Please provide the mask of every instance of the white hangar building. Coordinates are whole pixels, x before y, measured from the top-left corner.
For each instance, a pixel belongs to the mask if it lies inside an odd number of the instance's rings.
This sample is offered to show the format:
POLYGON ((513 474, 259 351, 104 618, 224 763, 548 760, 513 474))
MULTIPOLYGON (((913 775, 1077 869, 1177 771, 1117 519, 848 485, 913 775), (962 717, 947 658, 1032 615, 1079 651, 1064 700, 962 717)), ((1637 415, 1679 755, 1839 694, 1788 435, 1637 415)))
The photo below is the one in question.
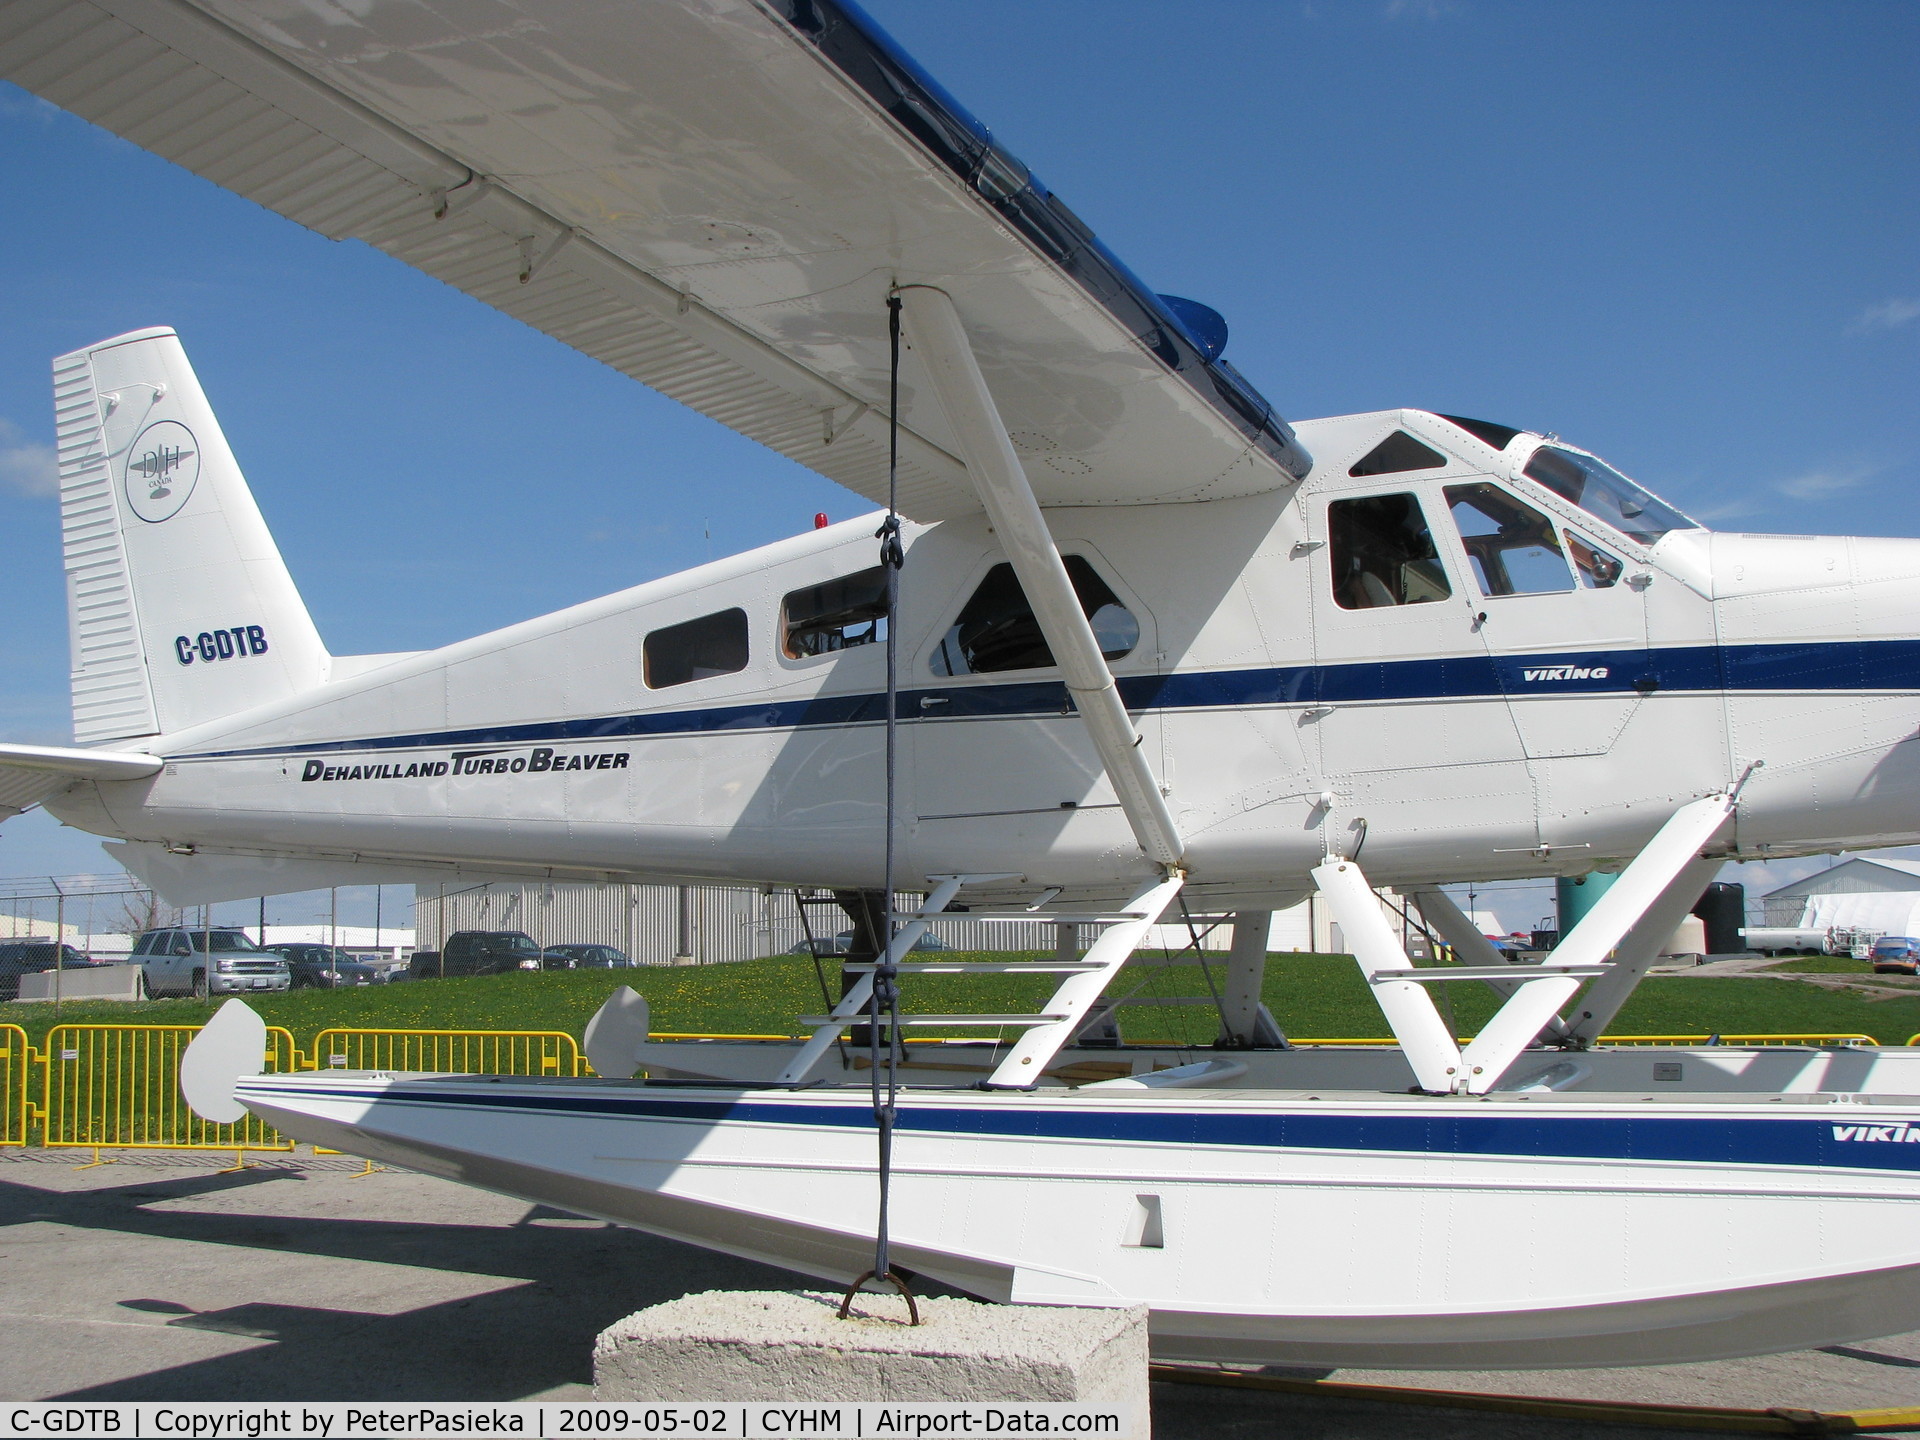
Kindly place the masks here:
POLYGON ((1826 869, 1768 892, 1763 896, 1764 924, 1825 929, 1836 927, 1899 935, 1920 935, 1920 861, 1853 856, 1826 869))

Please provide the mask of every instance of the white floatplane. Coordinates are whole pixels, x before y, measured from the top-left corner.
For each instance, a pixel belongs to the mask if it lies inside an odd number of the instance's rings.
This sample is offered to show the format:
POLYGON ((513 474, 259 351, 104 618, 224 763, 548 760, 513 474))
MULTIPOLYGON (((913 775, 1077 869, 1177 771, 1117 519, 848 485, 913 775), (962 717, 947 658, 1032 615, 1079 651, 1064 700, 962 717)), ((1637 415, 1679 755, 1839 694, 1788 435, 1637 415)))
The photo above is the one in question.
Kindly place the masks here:
POLYGON ((1150 1304, 1162 1354, 1339 1365, 1528 1366, 1670 1361, 1798 1347, 1920 1327, 1920 1077, 1906 1052, 1846 1047, 1615 1050, 1595 1043, 1724 861, 1920 841, 1920 542, 1713 534, 1581 448, 1520 428, 1408 409, 1289 424, 1222 358, 1225 323, 1205 306, 1147 291, 1028 170, 845 0, 664 0, 641 11, 574 0, 313 6, 246 0, 17 0, 0 10, 0 74, 324 233, 372 243, 879 501, 897 474, 904 566, 891 607, 870 515, 429 653, 333 657, 312 624, 173 332, 139 330, 55 362, 74 673, 75 747, 0 746, 0 806, 44 804, 181 903, 371 881, 742 879, 839 891, 874 942, 808 1041, 710 1046, 649 1041, 643 1007, 617 995, 588 1038, 599 1079, 261 1073, 258 1018, 231 1008, 202 1036, 183 1083, 209 1116, 252 1110, 291 1135, 844 1281, 864 1268, 875 1223, 869 1078, 842 1039, 867 1006, 876 965, 899 966, 911 1025, 979 1028, 984 1039, 914 1047, 897 1130, 894 1254, 923 1275, 1016 1303, 1150 1304), (1331 908, 1399 1044, 1374 1050, 1293 1050, 1259 1001, 1269 911, 1314 892, 1331 908), (1233 917, 1217 1049, 1129 1047, 1107 1032, 1119 977, 1150 926, 1179 912, 1233 917), (998 965, 1058 981, 1034 1013, 930 1016, 913 1007, 916 975, 966 966, 909 958, 920 935, 958 913, 1056 924, 1056 957, 998 965), (1438 886, 1596 871, 1620 877, 1543 963, 1516 974, 1438 886), (1464 1043, 1430 998, 1436 980, 1493 985, 1503 1007, 1464 1043), (922 906, 892 938, 870 935, 889 834, 922 906), (1374 887, 1407 895, 1458 963, 1416 966, 1374 887), (889 824, 882 763, 890 713, 900 735, 897 823, 889 824), (888 712, 887 651, 904 677, 888 712))

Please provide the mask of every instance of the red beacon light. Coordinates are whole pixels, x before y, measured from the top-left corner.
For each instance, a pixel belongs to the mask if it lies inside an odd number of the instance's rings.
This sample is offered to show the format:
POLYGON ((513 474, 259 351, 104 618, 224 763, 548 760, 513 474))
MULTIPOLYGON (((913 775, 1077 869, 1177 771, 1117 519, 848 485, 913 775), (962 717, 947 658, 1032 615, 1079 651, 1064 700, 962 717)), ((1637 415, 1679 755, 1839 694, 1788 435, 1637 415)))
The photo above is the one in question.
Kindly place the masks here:
POLYGON ((814 517, 813 528, 817 530, 828 527, 829 521, 828 516, 826 512, 816 512, 814 517))

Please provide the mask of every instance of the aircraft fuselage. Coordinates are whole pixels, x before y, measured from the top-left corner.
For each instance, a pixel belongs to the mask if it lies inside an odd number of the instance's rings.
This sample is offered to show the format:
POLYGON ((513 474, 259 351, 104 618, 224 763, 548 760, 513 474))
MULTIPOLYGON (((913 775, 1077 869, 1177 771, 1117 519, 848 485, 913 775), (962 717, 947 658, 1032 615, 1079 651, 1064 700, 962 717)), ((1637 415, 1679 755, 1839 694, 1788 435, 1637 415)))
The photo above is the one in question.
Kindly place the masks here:
MULTIPOLYGON (((1363 856, 1377 884, 1578 873, 1633 855, 1676 806, 1752 772, 1729 851, 1746 857, 1920 841, 1920 769, 1911 740, 1920 685, 1920 541, 1730 535, 1683 528, 1645 545, 1519 471, 1539 437, 1521 436, 1501 452, 1425 412, 1393 411, 1300 425, 1317 466, 1299 487, 1210 503, 1049 510, 1059 550, 1090 568, 1121 608, 1112 667, 1186 840, 1191 893, 1222 905, 1297 897, 1327 850, 1363 856), (1410 496, 1433 550, 1380 580, 1356 557, 1353 516, 1407 515, 1410 496), (1412 435, 1445 463, 1416 470, 1350 474, 1392 433, 1412 435), (1568 585, 1536 571, 1556 542, 1568 585)), ((49 804, 65 821, 99 833, 218 854, 546 869, 557 875, 646 875, 847 887, 878 885, 882 870, 885 648, 856 616, 826 640, 793 637, 794 615, 827 614, 876 561, 875 517, 868 515, 431 652, 398 657, 289 699, 163 737, 150 747, 170 763, 151 780, 78 787, 49 804)), ((982 517, 908 527, 899 612, 901 876, 993 869, 1075 893, 1114 893, 1150 873, 1056 672, 1043 667, 985 668, 1019 656, 980 599, 1004 557, 982 517)), ((184 667, 248 664, 248 645, 208 663, 189 636, 184 667)))

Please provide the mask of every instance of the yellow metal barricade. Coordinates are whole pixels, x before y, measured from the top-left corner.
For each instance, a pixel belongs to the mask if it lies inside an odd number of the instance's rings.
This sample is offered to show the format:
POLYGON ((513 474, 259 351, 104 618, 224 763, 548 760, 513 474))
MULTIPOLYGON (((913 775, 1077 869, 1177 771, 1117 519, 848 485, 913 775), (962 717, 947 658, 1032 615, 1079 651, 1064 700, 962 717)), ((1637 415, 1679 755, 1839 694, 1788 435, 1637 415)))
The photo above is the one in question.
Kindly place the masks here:
MULTIPOLYGON (((179 1090, 180 1059, 199 1027, 125 1024, 61 1024, 49 1030, 42 1062, 44 1073, 43 1142, 47 1147, 144 1148, 207 1150, 291 1150, 294 1144, 252 1115, 232 1124, 214 1124, 191 1112, 179 1090)), ((295 1053, 291 1034, 279 1027, 268 1028, 267 1069, 292 1069, 295 1053)))
POLYGON ((28 1087, 32 1054, 26 1032, 17 1024, 0 1024, 0 1146, 24 1146, 27 1140, 28 1121, 31 1110, 28 1087))
POLYGON ((573 1076, 591 1073, 573 1036, 564 1032, 536 1031, 424 1030, 335 1028, 322 1031, 314 1038, 308 1061, 313 1068, 415 1072, 573 1076))
MULTIPOLYGON (((1863 1034, 1817 1033, 1720 1033, 1717 1038, 1718 1045, 1742 1047, 1809 1046, 1821 1047, 1844 1046, 1879 1046, 1874 1036, 1863 1034)), ((1704 1047, 1715 1041, 1715 1037, 1707 1034, 1681 1035, 1604 1035, 1599 1044, 1619 1047, 1652 1046, 1704 1047)))

